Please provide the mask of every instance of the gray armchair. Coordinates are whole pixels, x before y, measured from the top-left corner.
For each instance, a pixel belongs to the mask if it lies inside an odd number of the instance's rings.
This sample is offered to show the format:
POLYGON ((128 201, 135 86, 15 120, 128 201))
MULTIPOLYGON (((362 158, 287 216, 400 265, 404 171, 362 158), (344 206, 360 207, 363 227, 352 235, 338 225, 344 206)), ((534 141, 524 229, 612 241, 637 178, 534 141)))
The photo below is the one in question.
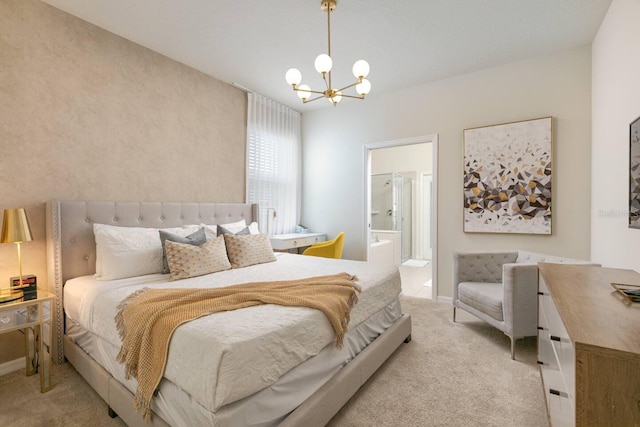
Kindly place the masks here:
POLYGON ((487 322, 505 333, 511 339, 511 358, 515 360, 515 340, 526 337, 537 335, 537 314, 538 262, 592 264, 587 261, 576 260, 525 251, 515 250, 511 251, 465 252, 454 252, 453 269, 453 321, 456 322, 456 308, 460 308, 487 322))

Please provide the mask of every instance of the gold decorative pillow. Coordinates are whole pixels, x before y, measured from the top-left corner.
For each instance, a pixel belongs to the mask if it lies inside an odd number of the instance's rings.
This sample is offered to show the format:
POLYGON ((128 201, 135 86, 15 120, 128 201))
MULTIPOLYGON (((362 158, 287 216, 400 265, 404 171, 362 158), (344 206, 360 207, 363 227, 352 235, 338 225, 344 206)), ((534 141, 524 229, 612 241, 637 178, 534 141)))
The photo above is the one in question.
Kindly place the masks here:
POLYGON ((230 269, 231 265, 227 256, 224 238, 222 235, 212 240, 208 241, 200 246, 196 246, 174 242, 169 240, 165 240, 166 255, 170 273, 170 280, 177 280, 186 278, 199 276, 211 273, 230 269))
POLYGON ((225 234, 224 236, 228 257, 232 268, 239 268, 257 264, 271 262, 276 260, 268 235, 264 234, 257 234, 239 235, 225 234))

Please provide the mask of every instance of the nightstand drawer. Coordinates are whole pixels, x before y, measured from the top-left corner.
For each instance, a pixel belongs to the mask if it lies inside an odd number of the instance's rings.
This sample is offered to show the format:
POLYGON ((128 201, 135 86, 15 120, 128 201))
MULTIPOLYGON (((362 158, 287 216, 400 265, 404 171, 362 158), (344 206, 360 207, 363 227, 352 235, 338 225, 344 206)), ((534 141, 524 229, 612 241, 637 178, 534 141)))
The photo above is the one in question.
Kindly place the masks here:
POLYGON ((14 327, 18 324, 17 317, 15 310, 7 310, 3 311, 0 311, 0 330, 8 329, 14 327))
POLYGON ((16 328, 18 329, 39 323, 39 303, 25 305, 27 306, 14 307, 0 308, 0 330, 6 330, 16 328))

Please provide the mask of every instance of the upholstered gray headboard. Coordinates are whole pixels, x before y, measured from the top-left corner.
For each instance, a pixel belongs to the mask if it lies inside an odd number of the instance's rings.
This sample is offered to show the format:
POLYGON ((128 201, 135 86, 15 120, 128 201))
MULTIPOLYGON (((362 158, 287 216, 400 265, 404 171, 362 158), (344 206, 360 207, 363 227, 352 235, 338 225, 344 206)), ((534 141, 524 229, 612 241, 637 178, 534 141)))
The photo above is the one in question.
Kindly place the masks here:
POLYGON ((96 250, 92 224, 97 223, 129 227, 167 228, 190 224, 216 224, 233 222, 245 219, 247 223, 258 222, 258 204, 243 204, 160 202, 114 202, 68 201, 53 200, 47 204, 47 242, 48 290, 56 295, 54 315, 54 347, 52 353, 53 359, 59 363, 63 363, 63 309, 62 300, 64 283, 71 278, 95 273, 96 250))

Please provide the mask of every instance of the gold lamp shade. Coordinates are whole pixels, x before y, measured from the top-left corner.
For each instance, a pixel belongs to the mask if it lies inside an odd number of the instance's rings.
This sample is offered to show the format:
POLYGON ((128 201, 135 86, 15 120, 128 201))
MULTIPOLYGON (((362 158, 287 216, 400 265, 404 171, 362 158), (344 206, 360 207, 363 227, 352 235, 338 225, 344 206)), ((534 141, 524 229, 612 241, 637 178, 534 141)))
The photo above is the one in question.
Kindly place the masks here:
POLYGON ((0 243, 15 243, 17 248, 19 271, 19 286, 7 289, 0 289, 0 303, 7 302, 22 298, 23 294, 15 289, 23 288, 22 275, 21 250, 20 245, 23 242, 32 241, 32 235, 24 208, 16 208, 12 209, 4 209, 2 232, 0 239, 0 243))
POLYGON ((0 239, 0 243, 18 243, 32 241, 32 236, 25 210, 22 208, 16 208, 12 209, 5 209, 4 213, 2 230, 2 234, 0 239))

